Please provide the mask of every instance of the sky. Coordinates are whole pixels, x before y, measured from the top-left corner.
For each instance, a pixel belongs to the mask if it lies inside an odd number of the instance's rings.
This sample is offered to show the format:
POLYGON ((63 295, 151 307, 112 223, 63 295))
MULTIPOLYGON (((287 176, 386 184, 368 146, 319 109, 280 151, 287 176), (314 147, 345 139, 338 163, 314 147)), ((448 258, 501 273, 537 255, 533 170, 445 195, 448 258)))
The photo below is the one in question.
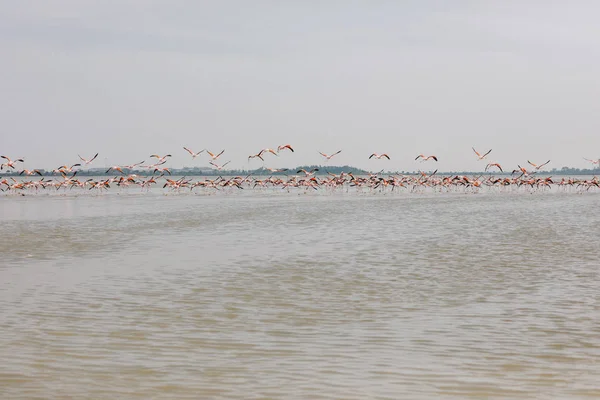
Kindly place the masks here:
POLYGON ((209 166, 205 153, 193 160, 181 147, 225 153, 218 160, 232 168, 287 167, 324 163, 320 152, 342 151, 328 164, 350 165, 371 170, 484 170, 485 161, 478 161, 471 148, 491 152, 487 159, 511 170, 529 161, 540 163, 550 160, 549 168, 592 166, 582 158, 600 158, 600 3, 595 1, 422 1, 310 1, 80 0, 0 0, 0 154, 13 158, 25 157, 25 167, 50 169, 101 153, 91 166, 101 167, 147 161, 150 154, 172 154, 168 166, 209 166), (296 152, 265 156, 265 162, 246 158, 264 148, 272 148, 290 143, 296 152), (437 155, 439 163, 414 161, 417 154, 437 155), (387 153, 391 159, 368 160, 371 153, 387 153))

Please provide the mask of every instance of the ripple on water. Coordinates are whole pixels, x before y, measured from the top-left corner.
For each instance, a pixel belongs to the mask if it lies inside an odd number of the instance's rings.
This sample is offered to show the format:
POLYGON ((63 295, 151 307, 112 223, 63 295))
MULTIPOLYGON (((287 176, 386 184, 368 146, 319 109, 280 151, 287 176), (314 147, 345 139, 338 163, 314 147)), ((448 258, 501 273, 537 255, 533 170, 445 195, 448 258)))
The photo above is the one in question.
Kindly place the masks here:
POLYGON ((115 196, 69 199, 34 198, 15 204, 2 200, 12 214, 4 213, 0 229, 7 251, 0 269, 0 393, 7 398, 96 398, 313 398, 317 399, 478 398, 592 398, 600 396, 597 382, 600 351, 598 252, 592 238, 599 235, 599 216, 577 210, 598 208, 598 196, 527 195, 471 196, 425 194, 410 196, 345 196, 247 195, 236 197, 179 196, 115 196))

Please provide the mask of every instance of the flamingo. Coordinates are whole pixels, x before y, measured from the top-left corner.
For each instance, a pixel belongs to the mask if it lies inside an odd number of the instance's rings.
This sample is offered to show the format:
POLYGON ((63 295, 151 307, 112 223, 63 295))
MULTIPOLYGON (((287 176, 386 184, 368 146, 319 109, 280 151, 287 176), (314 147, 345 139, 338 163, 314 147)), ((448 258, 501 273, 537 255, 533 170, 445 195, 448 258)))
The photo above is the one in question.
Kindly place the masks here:
POLYGON ((306 169, 301 169, 296 172, 299 173, 304 173, 306 177, 314 175, 315 171, 316 172, 320 170, 318 168, 314 168, 309 171, 304 170, 306 169))
POLYGON ((289 170, 286 168, 281 168, 277 169, 273 168, 263 168, 270 171, 271 172, 276 172, 274 173, 280 172, 284 172, 289 170))
POLYGON ((262 156, 263 153, 271 153, 276 156, 278 156, 278 155, 273 149, 267 148, 266 149, 262 149, 258 154, 262 156))
POLYGON ((213 165, 216 169, 220 171, 224 167, 232 161, 228 161, 223 164, 219 166, 219 165, 211 161, 209 161, 209 164, 213 165))
MULTIPOLYGON (((130 169, 135 169, 135 167, 139 166, 145 162, 146 161, 141 161, 141 162, 129 165, 122 166, 122 168, 130 169)), ((166 162, 164 159, 163 161, 156 164, 154 165, 161 165, 165 163, 166 162)))
POLYGON ((5 167, 14 169, 15 168, 14 165, 16 162, 24 162, 24 160, 23 158, 14 160, 14 161, 9 158, 9 157, 2 155, 0 157, 5 159, 8 161, 0 165, 0 170, 1 170, 5 167))
POLYGON ((110 166, 105 172, 105 174, 108 174, 111 170, 115 170, 120 172, 121 174, 125 174, 124 173, 121 166, 110 166))
POLYGON ((81 164, 77 163, 75 164, 74 164, 70 167, 69 167, 65 165, 59 167, 54 171, 69 173, 73 172, 73 169, 78 166, 81 166, 81 164))
POLYGON ((489 171, 487 170, 492 167, 497 167, 502 173, 503 171, 503 170, 500 164, 496 163, 488 163, 486 166, 485 171, 489 171))
POLYGON ((158 162, 154 164, 143 166, 140 164, 142 163, 135 164, 131 166, 126 166, 129 167, 131 170, 134 167, 139 165, 140 166, 149 170, 152 169, 154 169, 166 163, 166 161, 162 161, 164 162, 158 162))
POLYGON ((42 176, 42 174, 39 170, 35 169, 36 170, 29 170, 25 169, 19 173, 19 175, 23 175, 24 174, 28 176, 30 176, 36 174, 42 176))
POLYGON ((526 168, 522 167, 519 165, 518 164, 518 169, 513 170, 511 174, 511 175, 517 173, 517 172, 521 172, 521 176, 520 177, 525 175, 526 176, 530 175, 526 168))
POLYGON ((330 155, 324 154, 326 153, 319 152, 322 156, 326 158, 326 161, 328 161, 333 157, 338 154, 341 153, 341 150, 338 151, 330 155))
POLYGON ((173 157, 169 154, 162 156, 162 157, 156 154, 152 154, 154 155, 150 155, 150 157, 153 157, 158 159, 158 162, 161 162, 166 161, 166 158, 171 157, 173 157))
POLYGON ((217 159, 219 156, 223 154, 225 150, 223 150, 219 153, 215 155, 215 154, 207 150, 206 151, 210 156, 213 161, 217 159))
POLYGON ((261 152, 257 153, 259 154, 256 154, 248 156, 248 161, 253 158, 258 158, 264 162, 264 160, 261 156, 261 152))
POLYGON ((171 172, 169 168, 167 167, 162 168, 156 167, 153 171, 153 173, 159 172, 160 171, 163 175, 165 171, 166 172, 170 175, 171 175, 171 172))
POLYGON ((78 156, 84 163, 84 165, 88 165, 97 158, 97 157, 99 153, 97 153, 90 159, 89 160, 84 158, 79 155, 78 156))
POLYGON ((544 163, 539 165, 535 164, 528 160, 527 162, 531 165, 537 170, 541 169, 543 167, 549 163, 551 161, 549 160, 544 163))
POLYGON ((182 148, 187 151, 192 157, 194 159, 203 152, 206 150, 204 149, 200 151, 196 153, 189 149, 185 147, 182 148))
POLYGON ((484 159, 492 150, 491 148, 489 151, 482 155, 473 147, 472 148, 472 149, 475 153, 477 156, 479 161, 484 159))
POLYGON ((277 151, 278 152, 282 150, 287 149, 291 151, 292 152, 294 152, 294 150, 291 146, 290 144, 285 144, 287 145, 282 145, 278 146, 277 151))
POLYGON ((377 159, 386 158, 389 160, 390 160, 390 157, 386 154, 380 154, 374 153, 370 155, 369 158, 370 159, 374 157, 377 159))
POLYGON ((435 155, 426 156, 422 154, 419 154, 415 159, 415 160, 422 159, 422 161, 426 161, 432 159, 436 161, 437 163, 438 159, 435 155))

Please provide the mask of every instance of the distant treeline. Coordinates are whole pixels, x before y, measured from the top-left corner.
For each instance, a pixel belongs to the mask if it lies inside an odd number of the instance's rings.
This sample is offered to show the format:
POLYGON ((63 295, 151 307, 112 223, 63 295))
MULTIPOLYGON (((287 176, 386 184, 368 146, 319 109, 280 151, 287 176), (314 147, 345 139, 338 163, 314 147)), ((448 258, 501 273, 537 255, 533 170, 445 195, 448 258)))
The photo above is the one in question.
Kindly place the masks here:
MULTIPOLYGON (((195 168, 170 169, 171 175, 182 176, 239 176, 254 175, 258 176, 265 175, 269 176, 274 175, 295 175, 299 171, 303 169, 307 171, 318 170, 313 172, 317 175, 333 174, 338 175, 343 172, 355 175, 366 175, 372 172, 350 166, 305 165, 289 169, 282 169, 274 171, 262 168, 253 170, 235 169, 224 170, 195 168)), ((581 169, 575 168, 563 167, 560 169, 543 170, 538 172, 539 174, 560 175, 600 175, 600 168, 592 169, 581 169)), ((479 172, 475 171, 450 171, 444 172, 438 171, 438 175, 510 175, 512 171, 504 171, 503 173, 498 171, 479 172)), ((96 168, 77 170, 76 176, 89 176, 118 175, 118 172, 112 171, 107 174, 105 169, 96 168)), ((146 169, 124 169, 123 170, 124 175, 134 174, 142 176, 149 176, 156 175, 159 173, 146 169)), ((411 171, 383 171, 378 171, 379 174, 388 175, 410 175, 419 174, 419 172, 411 171)), ((0 172, 0 176, 18 176, 21 171, 17 170, 11 171, 4 170, 0 172)), ((40 169, 38 171, 44 176, 60 176, 61 174, 40 169)))
MULTIPOLYGON (((537 171, 537 174, 552 175, 600 175, 600 168, 592 169, 581 169, 575 168, 563 167, 559 169, 554 168, 550 170, 543 170, 537 171)), ((506 171, 502 172, 494 170, 494 171, 481 172, 465 171, 455 171, 439 173, 445 175, 496 175, 494 176, 503 175, 511 175, 513 171, 506 171)))
MULTIPOLYGON (((268 169, 262 168, 252 170, 238 169, 224 169, 220 171, 216 169, 188 168, 169 168, 171 175, 182 176, 220 176, 263 175, 284 175, 295 174, 302 169, 309 171, 316 169, 315 174, 322 175, 329 173, 335 174, 346 173, 351 173, 357 175, 365 175, 370 172, 361 169, 349 166, 330 166, 306 165, 288 169, 281 169, 274 171, 268 169)), ((110 171, 108 174, 105 169, 95 168, 85 169, 77 170, 76 176, 88 176, 119 175, 118 171, 110 171)), ((131 169, 123 168, 122 170, 124 175, 135 174, 141 176, 150 176, 160 174, 150 169, 131 169)), ((0 176, 18 176, 21 170, 1 171, 0 176)), ((38 169, 42 176, 61 176, 61 174, 55 172, 38 169)))

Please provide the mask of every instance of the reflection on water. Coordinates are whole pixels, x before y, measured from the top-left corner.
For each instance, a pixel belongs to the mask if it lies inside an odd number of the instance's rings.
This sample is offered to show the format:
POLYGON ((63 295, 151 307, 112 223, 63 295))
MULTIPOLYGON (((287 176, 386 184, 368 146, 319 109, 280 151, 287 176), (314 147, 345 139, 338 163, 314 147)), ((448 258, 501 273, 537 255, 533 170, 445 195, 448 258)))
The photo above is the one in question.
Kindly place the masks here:
POLYGON ((596 398, 600 396, 600 302, 599 250, 600 222, 600 195, 522 194, 369 196, 351 195, 312 195, 176 196, 146 195, 0 198, 1 246, 0 281, 0 394, 6 399, 35 398, 191 398, 395 399, 400 398, 596 398))

